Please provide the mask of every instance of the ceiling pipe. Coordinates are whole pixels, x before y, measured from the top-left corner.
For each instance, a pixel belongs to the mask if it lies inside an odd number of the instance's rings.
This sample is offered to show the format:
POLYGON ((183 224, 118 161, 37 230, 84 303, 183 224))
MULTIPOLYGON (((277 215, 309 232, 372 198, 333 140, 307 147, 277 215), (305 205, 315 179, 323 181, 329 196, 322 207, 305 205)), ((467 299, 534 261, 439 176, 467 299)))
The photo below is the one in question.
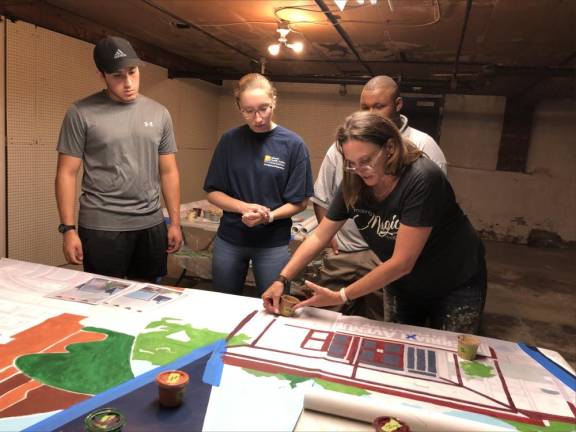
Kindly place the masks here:
POLYGON ((522 97, 526 98, 529 96, 527 94, 541 84, 544 79, 552 77, 565 76, 570 77, 576 79, 576 67, 572 66, 567 68, 566 65, 570 65, 576 57, 576 52, 573 52, 562 61, 559 63, 558 67, 553 69, 558 69, 562 71, 570 71, 565 75, 555 75, 545 74, 543 70, 541 73, 532 83, 516 93, 515 97, 522 97))
POLYGON ((457 81, 459 62, 460 57, 467 28, 470 15, 471 14, 472 0, 467 0, 465 16, 463 25, 460 36, 459 44, 454 64, 453 69, 451 83, 451 87, 454 91, 457 87, 457 81))
MULTIPOLYGON (((344 85, 357 85, 361 86, 367 83, 373 76, 341 77, 321 75, 311 75, 291 76, 271 74, 266 75, 275 83, 327 84, 344 85)), ((399 84, 402 93, 416 93, 437 94, 441 95, 450 93, 454 93, 449 87, 449 81, 403 80, 399 84)), ((169 70, 169 78, 180 78, 199 79, 213 83, 213 84, 222 85, 224 81, 235 81, 240 79, 243 74, 233 72, 209 74, 177 70, 169 70)), ((507 96, 505 92, 488 93, 469 85, 461 85, 457 92, 460 94, 481 94, 500 95, 507 96)))
POLYGON ((142 2, 155 9, 165 14, 178 21, 187 25, 191 28, 216 41, 227 47, 237 53, 247 58, 251 61, 255 63, 259 64, 259 59, 255 58, 249 54, 236 47, 217 37, 206 31, 200 27, 187 20, 182 18, 166 9, 156 4, 151 0, 141 0, 142 2))
POLYGON ((335 16, 323 0, 315 0, 316 3, 332 24, 341 37, 344 41, 349 49, 353 53, 357 60, 371 76, 374 76, 374 73, 371 69, 368 64, 363 61, 356 49, 350 37, 340 24, 335 16))

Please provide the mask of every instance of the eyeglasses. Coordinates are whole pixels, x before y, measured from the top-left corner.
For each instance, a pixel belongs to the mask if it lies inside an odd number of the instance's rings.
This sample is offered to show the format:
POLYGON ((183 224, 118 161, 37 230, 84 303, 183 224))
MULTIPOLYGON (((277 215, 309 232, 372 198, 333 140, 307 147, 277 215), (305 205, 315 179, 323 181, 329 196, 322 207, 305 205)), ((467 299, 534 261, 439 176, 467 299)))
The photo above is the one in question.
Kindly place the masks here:
POLYGON ((257 114, 258 114, 262 117, 266 115, 271 107, 273 105, 267 104, 263 105, 256 109, 252 108, 240 108, 240 110, 244 117, 253 117, 257 114))
POLYGON ((345 161, 345 166, 344 168, 346 171, 355 173, 361 171, 371 171, 375 169, 375 165, 383 150, 381 147, 379 151, 368 158, 358 162, 358 166, 355 166, 353 162, 345 161))

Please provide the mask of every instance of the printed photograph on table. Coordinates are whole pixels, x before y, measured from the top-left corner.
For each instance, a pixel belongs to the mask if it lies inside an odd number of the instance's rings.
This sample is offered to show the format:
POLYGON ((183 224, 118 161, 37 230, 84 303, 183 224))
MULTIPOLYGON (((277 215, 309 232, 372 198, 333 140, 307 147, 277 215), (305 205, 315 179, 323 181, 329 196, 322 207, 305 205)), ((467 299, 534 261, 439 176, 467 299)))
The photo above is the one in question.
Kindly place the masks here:
POLYGON ((55 298, 69 301, 73 301, 91 304, 99 304, 112 297, 123 292, 131 286, 131 283, 98 277, 94 277, 86 282, 76 286, 73 288, 55 292, 48 295, 45 297, 55 298))
POLYGON ((104 304, 138 312, 143 312, 154 309, 162 305, 172 301, 178 299, 184 295, 184 289, 170 288, 152 285, 146 285, 133 291, 127 292, 113 298, 105 301, 104 304))

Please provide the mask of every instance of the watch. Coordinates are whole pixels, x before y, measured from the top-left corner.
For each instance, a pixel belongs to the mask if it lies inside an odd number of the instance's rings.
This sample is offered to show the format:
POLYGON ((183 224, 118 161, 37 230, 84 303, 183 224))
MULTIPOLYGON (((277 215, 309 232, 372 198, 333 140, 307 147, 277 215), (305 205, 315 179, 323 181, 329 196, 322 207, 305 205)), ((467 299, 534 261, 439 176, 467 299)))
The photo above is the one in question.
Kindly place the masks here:
POLYGON ((284 288, 284 292, 289 293, 290 291, 290 282, 291 282, 288 278, 281 274, 279 274, 276 279, 276 281, 283 283, 284 288))
POLYGON ((66 233, 67 231, 74 230, 76 229, 75 225, 71 225, 61 224, 58 227, 58 231, 62 234, 66 233))

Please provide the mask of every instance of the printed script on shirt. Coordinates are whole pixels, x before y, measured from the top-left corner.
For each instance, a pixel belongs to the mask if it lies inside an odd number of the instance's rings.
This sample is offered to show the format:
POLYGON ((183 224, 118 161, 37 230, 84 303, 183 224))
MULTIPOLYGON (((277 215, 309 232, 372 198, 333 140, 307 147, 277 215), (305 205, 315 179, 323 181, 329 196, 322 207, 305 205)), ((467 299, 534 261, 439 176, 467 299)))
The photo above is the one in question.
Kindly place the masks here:
POLYGON ((394 214, 390 217, 386 219, 368 210, 362 209, 355 209, 352 211, 356 214, 352 217, 360 231, 369 230, 374 232, 378 236, 390 240, 395 240, 396 238, 400 223, 398 215, 394 214))
POLYGON ((264 160, 264 166, 266 166, 280 169, 284 170, 286 165, 285 161, 281 160, 280 158, 268 155, 265 155, 264 160))

